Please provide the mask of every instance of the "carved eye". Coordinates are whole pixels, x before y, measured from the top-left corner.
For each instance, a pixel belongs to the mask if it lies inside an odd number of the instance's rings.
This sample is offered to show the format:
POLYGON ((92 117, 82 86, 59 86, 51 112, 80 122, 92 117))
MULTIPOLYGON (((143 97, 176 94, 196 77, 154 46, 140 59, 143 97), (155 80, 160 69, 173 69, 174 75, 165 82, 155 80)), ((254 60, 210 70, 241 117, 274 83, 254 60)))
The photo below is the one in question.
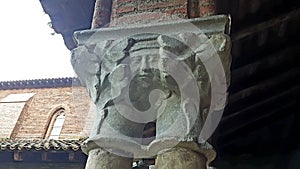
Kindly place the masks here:
POLYGON ((149 61, 151 64, 155 64, 155 67, 159 66, 157 65, 159 60, 159 57, 157 56, 151 56, 150 58, 149 56, 149 61))
POLYGON ((131 64, 134 64, 141 63, 142 59, 142 56, 134 56, 136 57, 131 57, 131 64))

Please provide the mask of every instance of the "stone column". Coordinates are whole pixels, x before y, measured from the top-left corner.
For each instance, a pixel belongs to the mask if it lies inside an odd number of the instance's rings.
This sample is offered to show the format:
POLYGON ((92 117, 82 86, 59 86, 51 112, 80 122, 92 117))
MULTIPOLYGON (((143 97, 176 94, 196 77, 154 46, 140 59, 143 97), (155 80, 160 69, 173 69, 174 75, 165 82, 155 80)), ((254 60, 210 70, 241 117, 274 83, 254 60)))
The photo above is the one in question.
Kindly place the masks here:
POLYGON ((132 159, 130 158, 126 158, 118 156, 100 148, 95 149, 91 150, 90 150, 88 155, 89 155, 86 165, 86 169, 132 169, 132 159))
POLYGON ((81 81, 86 87, 92 100, 95 104, 98 112, 92 134, 82 147, 83 151, 89 155, 86 169, 101 168, 99 169, 119 168, 124 169, 131 168, 132 158, 149 158, 157 156, 156 169, 181 169, 185 168, 194 169, 200 169, 208 167, 210 162, 215 158, 216 153, 207 140, 217 126, 226 102, 230 63, 230 39, 225 33, 229 18, 223 15, 204 18, 157 24, 151 24, 128 27, 97 29, 78 32, 74 35, 78 47, 72 51, 72 64, 81 81), (156 136, 152 138, 144 138, 143 130, 148 123, 156 121, 156 136))
POLYGON ((157 155, 156 161, 156 165, 158 169, 206 169, 206 157, 203 155, 195 152, 188 149, 177 147, 176 148, 172 148, 164 151, 157 155))

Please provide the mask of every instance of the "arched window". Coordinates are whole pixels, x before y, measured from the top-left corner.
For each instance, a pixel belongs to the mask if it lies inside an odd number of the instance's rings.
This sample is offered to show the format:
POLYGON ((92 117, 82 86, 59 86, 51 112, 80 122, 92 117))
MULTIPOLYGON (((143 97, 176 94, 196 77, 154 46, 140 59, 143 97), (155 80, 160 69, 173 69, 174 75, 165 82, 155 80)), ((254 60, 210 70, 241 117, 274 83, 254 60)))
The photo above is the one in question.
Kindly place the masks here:
POLYGON ((64 109, 60 109, 56 111, 52 117, 52 118, 49 125, 46 135, 47 138, 52 139, 58 139, 62 129, 65 119, 65 111, 64 109))

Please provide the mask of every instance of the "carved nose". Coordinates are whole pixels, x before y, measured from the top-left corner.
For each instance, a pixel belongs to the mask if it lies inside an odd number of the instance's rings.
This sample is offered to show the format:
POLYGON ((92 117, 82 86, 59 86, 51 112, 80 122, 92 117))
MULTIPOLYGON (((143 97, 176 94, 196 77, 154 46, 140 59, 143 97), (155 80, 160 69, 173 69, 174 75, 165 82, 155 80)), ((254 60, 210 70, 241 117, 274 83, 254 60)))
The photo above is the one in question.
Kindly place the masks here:
POLYGON ((141 66, 140 71, 144 71, 150 68, 149 65, 149 64, 146 57, 143 57, 141 61, 141 66))

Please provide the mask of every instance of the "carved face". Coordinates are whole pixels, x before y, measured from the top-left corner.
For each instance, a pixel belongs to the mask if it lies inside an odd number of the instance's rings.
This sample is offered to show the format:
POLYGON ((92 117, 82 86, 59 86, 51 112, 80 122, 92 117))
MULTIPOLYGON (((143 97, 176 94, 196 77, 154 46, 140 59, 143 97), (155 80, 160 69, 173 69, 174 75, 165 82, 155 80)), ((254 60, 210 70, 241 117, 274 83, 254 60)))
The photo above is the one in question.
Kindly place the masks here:
POLYGON ((141 55, 137 56, 134 56, 130 57, 130 62, 131 72, 133 73, 134 77, 133 81, 137 83, 138 85, 142 85, 139 87, 147 88, 152 86, 153 88, 153 85, 157 85, 158 81, 160 78, 160 72, 157 68, 158 66, 159 57, 156 55, 146 55, 142 56, 141 55))

